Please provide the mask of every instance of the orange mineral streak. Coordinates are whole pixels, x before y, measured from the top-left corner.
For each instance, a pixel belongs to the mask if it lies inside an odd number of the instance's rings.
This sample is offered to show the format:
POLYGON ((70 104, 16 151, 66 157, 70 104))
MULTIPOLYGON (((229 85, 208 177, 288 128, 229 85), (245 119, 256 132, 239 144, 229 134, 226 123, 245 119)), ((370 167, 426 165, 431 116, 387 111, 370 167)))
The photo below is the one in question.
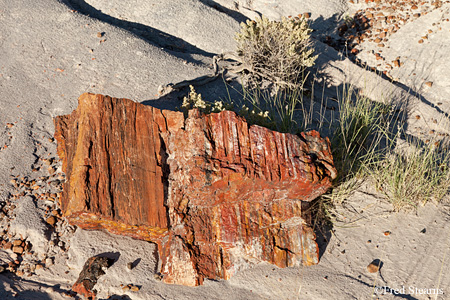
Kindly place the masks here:
POLYGON ((168 235, 168 229, 141 225, 142 226, 130 225, 125 223, 114 221, 108 218, 99 216, 94 214, 81 212, 70 215, 68 219, 71 224, 82 227, 84 229, 90 230, 94 230, 103 229, 114 234, 128 236, 137 239, 145 240, 154 242, 158 242, 164 237, 168 235))
POLYGON ((281 267, 318 264, 318 249, 313 231, 309 226, 311 220, 309 202, 325 192, 331 185, 331 180, 336 177, 329 140, 321 138, 316 131, 294 135, 275 132, 259 126, 249 126, 244 119, 229 111, 205 115, 196 110, 190 110, 186 119, 182 113, 161 110, 125 99, 117 99, 102 95, 84 94, 79 98, 79 106, 72 114, 55 118, 55 137, 58 142, 58 150, 67 178, 61 199, 61 205, 65 215, 71 223, 86 229, 105 229, 113 233, 158 243, 163 280, 168 283, 191 285, 201 284, 205 278, 216 279, 227 279, 237 272, 261 261, 266 261, 281 267))

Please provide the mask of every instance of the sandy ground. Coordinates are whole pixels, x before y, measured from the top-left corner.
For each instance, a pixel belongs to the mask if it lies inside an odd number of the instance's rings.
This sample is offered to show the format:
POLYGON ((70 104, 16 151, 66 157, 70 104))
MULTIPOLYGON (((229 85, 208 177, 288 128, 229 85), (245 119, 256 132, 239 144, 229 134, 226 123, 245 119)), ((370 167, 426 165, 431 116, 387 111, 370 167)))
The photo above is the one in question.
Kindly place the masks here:
MULTIPOLYGON (((275 18, 309 12, 319 58, 316 67, 318 79, 317 90, 331 99, 346 82, 352 84, 375 100, 392 97, 399 103, 407 103, 410 114, 406 128, 411 135, 424 137, 431 132, 444 135, 450 132, 448 117, 450 112, 448 50, 450 38, 449 7, 448 3, 402 25, 398 31, 390 36, 381 52, 388 64, 399 56, 404 64, 390 72, 396 83, 369 70, 322 42, 327 35, 337 38, 337 21, 359 9, 366 9, 371 3, 347 3, 343 1, 279 1, 179 0, 175 1, 37 0, 0 0, 0 209, 0 235, 3 240, 23 239, 31 243, 34 254, 24 254, 20 277, 6 271, 0 274, 0 299, 68 299, 70 287, 75 281, 86 259, 97 254, 106 253, 118 259, 96 285, 100 299, 397 299, 450 299, 450 280, 448 273, 450 266, 450 210, 446 204, 428 204, 415 212, 392 213, 392 207, 382 198, 363 188, 339 208, 341 218, 321 241, 322 254, 319 266, 281 269, 264 263, 242 272, 227 281, 206 281, 203 286, 193 288, 162 284, 156 276, 158 257, 153 244, 99 232, 89 232, 74 228, 63 221, 51 225, 48 217, 61 214, 54 198, 64 177, 57 159, 52 117, 72 112, 76 108, 78 96, 86 91, 127 98, 159 107, 173 108, 180 104, 180 96, 187 94, 185 90, 159 98, 158 86, 193 78, 211 73, 211 58, 213 54, 234 49, 233 35, 242 20, 262 14, 275 18), (384 264, 378 273, 370 274, 365 267, 374 259, 380 259, 384 264), (140 287, 138 292, 123 290, 128 283, 140 287), (417 42, 428 29, 432 30, 424 44, 417 42), (130 261, 137 266, 129 271, 127 267, 130 261)), ((205 98, 213 100, 227 97, 221 79, 197 89, 205 98)), ((358 59, 382 71, 385 66, 373 59, 374 43, 360 44, 358 59)), ((7 263, 19 258, 10 250, 0 249, 0 261, 7 263)))

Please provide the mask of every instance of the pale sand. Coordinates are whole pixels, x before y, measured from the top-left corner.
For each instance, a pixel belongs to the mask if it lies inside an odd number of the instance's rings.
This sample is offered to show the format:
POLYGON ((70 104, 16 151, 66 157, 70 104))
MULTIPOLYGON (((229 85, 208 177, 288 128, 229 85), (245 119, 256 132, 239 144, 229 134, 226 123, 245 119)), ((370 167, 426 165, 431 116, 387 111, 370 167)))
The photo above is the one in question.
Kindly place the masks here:
MULTIPOLYGON (((78 95, 87 92, 100 93, 170 108, 180 104, 178 97, 188 90, 172 94, 156 102, 158 85, 178 82, 211 73, 211 54, 234 49, 233 35, 242 20, 262 13, 273 18, 307 12, 311 13, 315 37, 333 34, 335 19, 354 9, 342 1, 247 1, 207 0, 150 1, 127 0, 113 1, 0 0, 0 200, 7 201, 16 190, 10 182, 10 175, 33 178, 48 175, 45 167, 34 173, 31 167, 42 164, 42 158, 56 157, 56 144, 48 140, 54 133, 52 117, 69 113, 76 108, 78 95), (70 2, 75 3, 76 11, 66 5, 70 2), (5 123, 15 124, 9 129, 5 123)), ((327 232, 329 243, 321 243, 324 251, 318 266, 280 269, 272 265, 262 264, 241 272, 228 281, 206 281, 203 286, 193 288, 163 284, 155 278, 157 259, 153 244, 98 232, 77 231, 73 233, 65 232, 61 239, 68 253, 58 252, 56 247, 41 245, 56 238, 43 232, 39 217, 50 204, 39 202, 35 208, 27 199, 15 200, 17 218, 11 225, 16 233, 32 242, 40 260, 44 252, 53 259, 54 264, 29 277, 16 277, 6 273, 0 274, 0 299, 69 299, 63 295, 75 281, 86 259, 93 255, 108 252, 120 254, 117 261, 98 282, 99 299, 116 299, 112 295, 127 295, 123 299, 370 299, 377 288, 386 294, 380 299, 448 299, 450 293, 449 264, 450 232, 448 206, 428 204, 416 213, 391 213, 392 208, 385 200, 361 189, 339 209, 345 219, 336 223, 333 232, 327 232), (365 268, 375 258, 384 262, 379 274, 369 274, 365 268), (123 292, 120 285, 132 284, 142 286, 139 292, 123 292), (138 260, 135 270, 127 271, 126 264, 138 260), (395 295, 383 287, 399 289, 400 294, 395 295), (429 294, 442 291, 444 295, 429 294)), ((403 66, 392 73, 402 85, 393 84, 343 58, 337 51, 316 40, 316 49, 320 55, 316 68, 321 76, 327 75, 325 97, 335 97, 336 86, 341 89, 343 83, 350 83, 363 90, 374 100, 390 97, 408 105, 411 112, 406 128, 413 136, 433 130, 445 133, 450 131, 446 115, 450 112, 448 50, 450 23, 443 23, 440 30, 421 48, 416 47, 416 37, 447 13, 449 6, 445 4, 442 11, 437 11, 404 26, 389 42, 390 48, 383 51, 391 60, 400 55, 405 58, 403 66), (424 81, 434 81, 432 88, 422 86, 424 81)), ((205 99, 213 100, 226 96, 221 79, 198 89, 205 99)), ((11 261, 12 251, 0 250, 0 261, 11 261)), ((319 82, 316 90, 322 90, 319 82)))

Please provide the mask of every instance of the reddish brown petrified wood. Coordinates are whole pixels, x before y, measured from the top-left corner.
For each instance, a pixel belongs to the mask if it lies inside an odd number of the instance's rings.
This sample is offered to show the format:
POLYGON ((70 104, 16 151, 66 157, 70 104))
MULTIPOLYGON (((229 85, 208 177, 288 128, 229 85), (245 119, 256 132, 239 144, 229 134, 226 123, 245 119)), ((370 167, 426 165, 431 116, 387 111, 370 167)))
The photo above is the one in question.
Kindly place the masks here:
POLYGON ((204 115, 197 110, 191 110, 186 118, 179 112, 161 110, 125 99, 118 99, 100 95, 84 94, 79 99, 79 106, 72 114, 55 118, 55 136, 58 142, 58 153, 63 162, 63 169, 67 177, 61 202, 64 213, 71 223, 86 229, 105 229, 114 233, 158 243, 165 282, 188 285, 202 284, 204 278, 229 278, 237 271, 261 261, 270 262, 280 267, 317 264, 318 256, 314 233, 308 225, 310 217, 306 207, 309 202, 326 191, 336 175, 328 139, 322 139, 315 130, 299 136, 275 132, 259 126, 249 126, 244 119, 229 111, 204 115))

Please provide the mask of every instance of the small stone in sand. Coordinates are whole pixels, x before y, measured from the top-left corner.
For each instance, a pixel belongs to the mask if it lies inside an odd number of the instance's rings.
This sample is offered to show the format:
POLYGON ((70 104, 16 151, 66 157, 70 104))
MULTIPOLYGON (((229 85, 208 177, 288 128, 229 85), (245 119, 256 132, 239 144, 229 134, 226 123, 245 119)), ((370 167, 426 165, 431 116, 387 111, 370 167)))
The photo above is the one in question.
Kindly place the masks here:
POLYGON ((128 285, 123 287, 122 288, 123 291, 127 291, 131 289, 130 288, 128 285))
POLYGON ((18 239, 16 240, 15 240, 12 242, 13 246, 20 246, 22 244, 22 240, 18 239))
POLYGON ((53 226, 55 225, 57 220, 54 216, 50 216, 50 217, 46 219, 46 221, 49 225, 53 226))
POLYGON ((12 249, 13 252, 17 254, 21 254, 25 251, 24 250, 22 246, 14 246, 12 249))
POLYGON ((47 267, 53 265, 53 259, 52 258, 48 258, 45 260, 45 264, 47 267))
POLYGON ((12 248, 12 243, 10 242, 6 242, 3 246, 3 248, 7 250, 12 248))
POLYGON ((424 83, 426 84, 425 85, 429 87, 432 87, 433 83, 434 82, 428 81, 424 83))
POLYGON ((140 288, 138 286, 132 285, 130 288, 131 291, 136 292, 140 290, 140 288))
POLYGON ((373 273, 377 273, 380 268, 380 262, 378 261, 374 261, 370 263, 367 267, 368 272, 373 273))

